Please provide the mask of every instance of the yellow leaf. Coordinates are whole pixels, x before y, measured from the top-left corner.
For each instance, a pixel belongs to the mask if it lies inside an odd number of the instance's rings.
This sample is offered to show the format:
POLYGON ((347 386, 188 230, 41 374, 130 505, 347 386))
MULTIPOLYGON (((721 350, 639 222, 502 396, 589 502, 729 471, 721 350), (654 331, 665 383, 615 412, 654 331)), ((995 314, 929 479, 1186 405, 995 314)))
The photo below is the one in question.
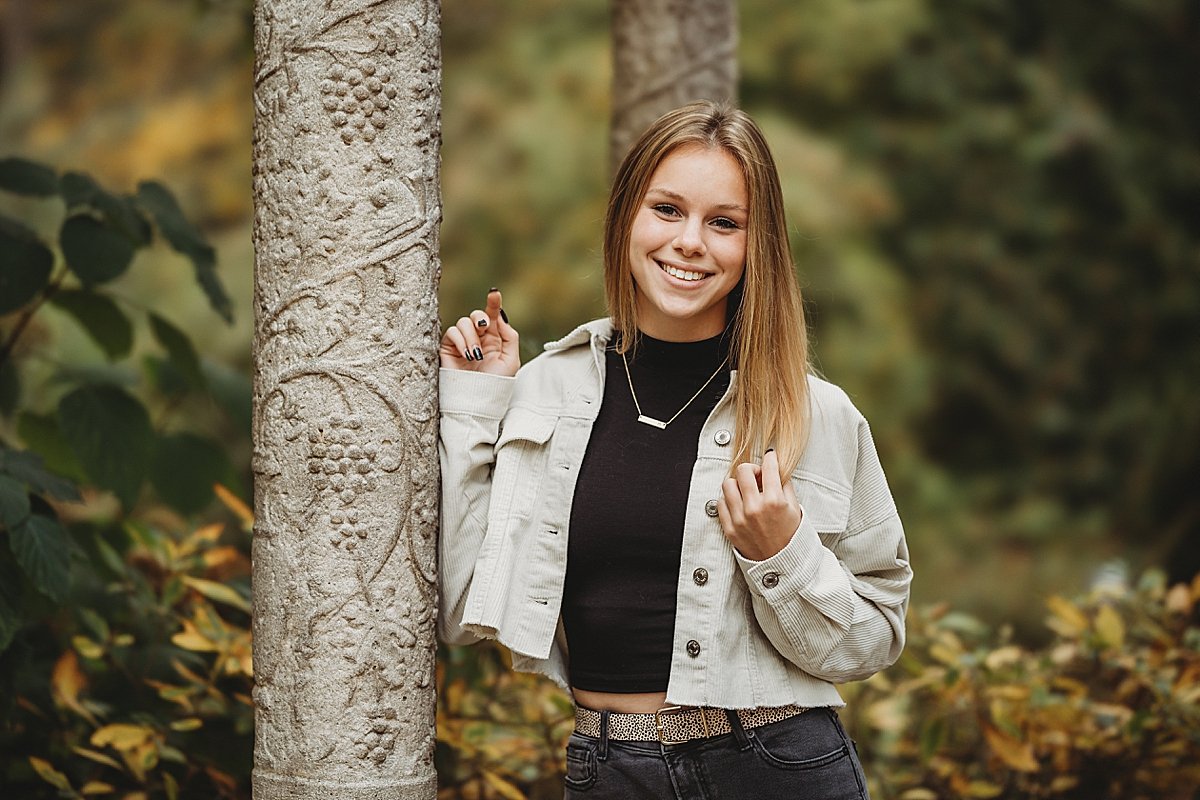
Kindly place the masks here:
POLYGON ((918 787, 907 790, 900 795, 899 800, 939 800, 939 796, 933 791, 922 787, 918 787))
POLYGON ((1177 584, 1168 591, 1165 603, 1167 611, 1172 614, 1188 614, 1191 610, 1193 602, 1192 596, 1187 584, 1177 584))
POLYGON ((60 656, 52 670, 51 679, 51 687, 52 695, 56 703, 73 711, 94 725, 98 724, 94 715, 83 706, 79 699, 79 694, 87 687, 87 676, 80 670, 78 659, 73 651, 67 650, 60 656))
POLYGON ((253 530, 254 516, 250 508, 227 488, 220 484, 214 484, 213 489, 219 500, 238 517, 242 524, 243 530, 248 533, 253 530))
POLYGON ((184 631, 172 635, 171 641, 178 646, 187 650, 203 652, 216 652, 221 649, 219 645, 207 636, 202 635, 191 621, 183 620, 184 631))
POLYGON ((174 730, 179 731, 190 731, 198 729, 203 726, 203 722, 200 718, 194 717, 190 717, 177 720, 170 723, 170 727, 174 730))
POLYGON ((46 782, 62 790, 70 790, 71 788, 69 781, 63 773, 59 772, 47 761, 36 757, 30 756, 28 760, 39 776, 46 782))
POLYGON ((116 790, 112 785, 99 781, 92 781, 86 782, 80 791, 82 795, 98 795, 111 793, 116 790))
POLYGON ((147 793, 140 791, 127 793, 120 800, 147 800, 147 793))
POLYGON ((1020 647, 1013 645, 1009 645, 993 651, 986 656, 985 663, 989 670, 995 671, 1019 662, 1023 652, 1020 647))
POLYGON ((207 569, 211 569, 233 563, 237 563, 243 559, 242 553, 236 547, 230 546, 221 546, 205 551, 201 557, 202 562, 207 569))
POLYGON ((1031 746, 1007 735, 992 726, 984 724, 983 729, 984 735, 993 753, 1008 766, 1019 771, 1030 772, 1036 772, 1039 768, 1031 746))
POLYGON ((1063 636, 1072 637, 1077 636, 1088 629, 1089 625, 1087 617, 1073 604, 1060 596, 1051 595, 1046 602, 1053 616, 1046 622, 1050 627, 1063 636))
POLYGON ((104 726, 93 733, 90 739, 91 744, 95 746, 111 746, 119 751, 125 752, 139 748, 153 737, 153 730, 144 726, 118 723, 104 726))
POLYGON ((967 796, 973 798, 993 798, 998 796, 1003 792, 1002 787, 986 781, 978 780, 969 782, 966 791, 967 796))
POLYGON ((1104 605, 1097 614, 1095 622, 1095 629, 1101 640, 1106 645, 1113 648, 1120 648, 1123 644, 1125 632, 1124 624, 1118 612, 1109 605, 1104 605))
POLYGON ((132 645, 136 639, 132 634, 124 633, 114 636, 112 642, 114 646, 121 647, 132 645))
POLYGON ((484 770, 482 774, 489 786, 507 800, 526 800, 526 796, 514 785, 499 775, 489 770, 484 770))
POLYGON ((250 604, 233 588, 217 582, 183 575, 181 579, 185 584, 211 600, 233 606, 247 613, 251 611, 250 604))
POLYGON ((73 647, 82 655, 87 658, 98 659, 102 658, 104 654, 104 649, 102 645, 85 636, 80 635, 76 635, 71 638, 73 647))
POLYGON ((109 766, 119 771, 123 768, 116 760, 102 753, 77 746, 72 748, 74 752, 92 761, 109 766))

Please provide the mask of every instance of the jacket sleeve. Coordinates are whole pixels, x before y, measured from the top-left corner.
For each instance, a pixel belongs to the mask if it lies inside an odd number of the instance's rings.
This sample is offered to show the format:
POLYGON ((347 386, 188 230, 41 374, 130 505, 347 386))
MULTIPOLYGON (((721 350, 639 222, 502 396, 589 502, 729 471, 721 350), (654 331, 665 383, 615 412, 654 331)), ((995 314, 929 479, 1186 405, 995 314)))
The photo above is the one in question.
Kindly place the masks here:
POLYGON ((865 418, 858 418, 857 450, 846 530, 824 544, 806 514, 788 544, 778 553, 762 561, 752 561, 733 551, 750 589, 754 613, 766 636, 783 656, 810 674, 837 683, 862 679, 893 664, 899 656, 905 643, 905 618, 912 575, 904 533, 865 418))
POLYGON ((438 543, 438 578, 440 598, 438 614, 438 634, 448 644, 468 644, 480 639, 461 625, 467 595, 487 526, 495 445, 501 420, 507 410, 515 382, 514 378, 457 370, 441 369, 439 379, 440 410, 439 457, 442 483, 441 522, 438 543))

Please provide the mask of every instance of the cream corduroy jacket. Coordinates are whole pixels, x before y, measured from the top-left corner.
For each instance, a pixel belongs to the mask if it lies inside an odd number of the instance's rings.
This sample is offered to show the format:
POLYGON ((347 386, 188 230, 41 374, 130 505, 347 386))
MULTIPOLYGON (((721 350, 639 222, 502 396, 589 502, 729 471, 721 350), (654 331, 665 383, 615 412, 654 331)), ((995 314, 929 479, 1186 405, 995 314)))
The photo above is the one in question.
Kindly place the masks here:
MULTIPOLYGON (((864 678, 892 664, 903 649, 911 573, 903 530, 865 419, 837 386, 811 376, 812 417, 809 443, 791 480, 803 509, 802 522, 784 550, 762 562, 745 559, 726 541, 712 505, 729 470, 734 422, 730 391, 718 403, 701 430, 684 525, 668 703, 744 709, 793 703, 805 707, 844 705, 833 684, 864 678), (696 568, 707 570, 708 581, 693 580, 696 568)), ((577 476, 602 399, 605 376, 604 349, 613 334, 609 320, 596 320, 549 344, 513 378, 447 369, 440 370, 440 457, 443 486, 442 520, 439 542, 440 636, 451 644, 495 637, 512 651, 515 669, 543 673, 567 688, 567 651, 560 616, 571 512, 577 476)), ((629 486, 628 492, 654 491, 653 487, 629 486)))

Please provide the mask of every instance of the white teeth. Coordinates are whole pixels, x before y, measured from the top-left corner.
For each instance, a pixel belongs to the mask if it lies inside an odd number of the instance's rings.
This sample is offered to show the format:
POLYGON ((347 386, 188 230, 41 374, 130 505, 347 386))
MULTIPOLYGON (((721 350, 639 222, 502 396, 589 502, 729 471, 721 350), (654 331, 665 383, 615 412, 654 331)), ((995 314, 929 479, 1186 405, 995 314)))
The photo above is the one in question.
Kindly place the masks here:
POLYGON ((704 273, 682 270, 666 264, 659 263, 660 268, 669 274, 677 278, 688 281, 697 281, 707 276, 704 273))

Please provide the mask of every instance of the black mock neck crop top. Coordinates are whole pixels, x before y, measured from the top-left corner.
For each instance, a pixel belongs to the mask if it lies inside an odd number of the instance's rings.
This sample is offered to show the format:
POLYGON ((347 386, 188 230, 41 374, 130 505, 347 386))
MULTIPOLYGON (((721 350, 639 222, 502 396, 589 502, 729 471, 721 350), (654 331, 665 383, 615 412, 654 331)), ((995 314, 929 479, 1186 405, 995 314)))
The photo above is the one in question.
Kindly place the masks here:
POLYGON ((568 644, 569 673, 572 686, 586 690, 623 693, 665 691, 668 685, 685 512, 700 430, 729 385, 729 345, 727 335, 696 342, 666 342, 643 335, 629 361, 630 378, 643 414, 668 421, 720 367, 720 371, 664 430, 640 423, 621 356, 612 344, 606 352, 606 376, 602 403, 580 468, 571 513, 562 616, 568 644))

